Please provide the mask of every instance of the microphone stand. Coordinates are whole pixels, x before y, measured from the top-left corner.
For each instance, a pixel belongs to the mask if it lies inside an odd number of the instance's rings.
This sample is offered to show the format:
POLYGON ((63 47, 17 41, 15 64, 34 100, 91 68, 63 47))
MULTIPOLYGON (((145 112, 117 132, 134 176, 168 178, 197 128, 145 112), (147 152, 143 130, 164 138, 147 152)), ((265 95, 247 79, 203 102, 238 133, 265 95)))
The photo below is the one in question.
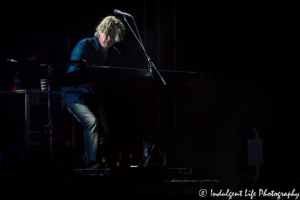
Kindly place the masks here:
MULTIPOLYGON (((155 65, 152 61, 150 57, 148 55, 146 51, 142 41, 138 30, 133 16, 132 17, 134 23, 139 37, 139 39, 133 30, 132 29, 127 20, 125 15, 123 15, 124 19, 128 26, 131 30, 134 35, 141 46, 144 52, 149 64, 147 65, 148 69, 148 74, 152 74, 152 78, 153 78, 152 69, 154 69, 156 71, 164 85, 166 85, 167 84, 163 77, 162 77, 160 73, 157 69, 155 65)), ((145 157, 148 157, 143 166, 144 167, 146 167, 147 166, 149 161, 151 157, 151 155, 156 144, 157 140, 156 138, 156 140, 152 146, 151 149, 150 153, 148 153, 150 146, 146 145, 148 146, 146 150, 144 150, 143 154, 147 156, 145 157)), ((142 161, 142 159, 139 165, 140 166, 142 161)), ((165 166, 165 163, 164 164, 165 166)))
POLYGON ((145 49, 141 39, 135 22, 133 16, 132 18, 134 22, 137 32, 139 36, 139 38, 137 37, 135 33, 132 29, 127 20, 125 15, 123 15, 124 19, 124 20, 127 24, 136 38, 139 43, 144 51, 144 52, 149 64, 147 65, 148 67, 148 73, 151 74, 152 74, 152 68, 155 69, 155 70, 161 79, 164 85, 166 85, 167 84, 164 79, 161 75, 159 71, 158 71, 156 67, 149 56, 148 55, 145 49))

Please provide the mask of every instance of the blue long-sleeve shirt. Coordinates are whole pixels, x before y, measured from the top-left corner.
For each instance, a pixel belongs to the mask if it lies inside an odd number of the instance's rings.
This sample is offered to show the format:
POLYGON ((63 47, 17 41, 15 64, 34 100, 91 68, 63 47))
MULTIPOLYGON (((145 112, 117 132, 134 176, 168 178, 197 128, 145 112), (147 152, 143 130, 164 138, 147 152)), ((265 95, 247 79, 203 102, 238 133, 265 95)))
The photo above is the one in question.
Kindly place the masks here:
MULTIPOLYGON (((90 65, 102 66, 121 67, 121 54, 114 46, 110 47, 107 61, 105 63, 103 59, 103 54, 100 47, 99 41, 97 37, 91 38, 86 38, 78 42, 71 54, 71 60, 84 60, 90 65)), ((61 94, 61 98, 65 100, 70 103, 77 103, 86 104, 93 96, 93 88, 69 87, 62 87, 61 94)), ((67 72, 69 73, 80 69, 76 66, 69 66, 67 72)))

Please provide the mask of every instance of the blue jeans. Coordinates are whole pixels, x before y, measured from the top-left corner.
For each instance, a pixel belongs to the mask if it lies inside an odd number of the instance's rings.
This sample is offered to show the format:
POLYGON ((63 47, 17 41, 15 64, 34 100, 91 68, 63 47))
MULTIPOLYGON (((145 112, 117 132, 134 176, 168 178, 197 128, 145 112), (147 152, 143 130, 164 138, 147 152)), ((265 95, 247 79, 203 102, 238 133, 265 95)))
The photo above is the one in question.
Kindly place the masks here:
POLYGON ((104 141, 108 135, 109 131, 104 113, 102 106, 88 105, 77 103, 69 103, 66 101, 67 108, 72 115, 84 126, 84 142, 85 152, 83 156, 83 159, 87 168, 97 164, 101 163, 100 153, 102 149, 104 141))

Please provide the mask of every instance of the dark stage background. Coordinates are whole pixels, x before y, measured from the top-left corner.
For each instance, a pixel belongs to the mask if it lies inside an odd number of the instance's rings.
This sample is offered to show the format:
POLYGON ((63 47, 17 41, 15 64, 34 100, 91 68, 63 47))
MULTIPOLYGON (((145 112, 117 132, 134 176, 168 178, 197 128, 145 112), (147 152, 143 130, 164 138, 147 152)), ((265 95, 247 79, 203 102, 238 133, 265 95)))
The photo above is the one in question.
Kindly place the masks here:
MULTIPOLYGON (((198 178, 237 178, 254 176, 254 168, 247 166, 247 140, 254 138, 253 127, 257 129, 264 142, 264 164, 262 168, 262 176, 274 176, 299 177, 297 159, 298 153, 298 137, 296 97, 296 67, 293 63, 296 25, 294 5, 286 3, 207 3, 191 1, 176 1, 176 46, 177 54, 175 62, 177 71, 211 72, 218 77, 217 81, 204 82, 195 88, 183 88, 176 93, 176 117, 177 127, 174 128, 174 93, 164 87, 160 94, 160 100, 157 104, 156 93, 148 92, 143 97, 142 92, 118 92, 107 95, 107 107, 113 134, 107 146, 111 155, 111 166, 113 166, 120 150, 128 153, 126 149, 132 148, 136 156, 135 164, 140 161, 142 149, 142 135, 147 132, 155 133, 157 124, 163 137, 161 146, 165 149, 168 167, 191 167, 198 178), (141 111, 141 103, 146 114, 147 118, 141 111), (142 103, 146 95, 147 104, 142 103)), ((9 58, 27 60, 27 35, 70 35, 70 53, 79 40, 93 36, 96 26, 106 15, 112 15, 115 8, 134 16, 142 38, 144 38, 143 25, 143 1, 116 1, 106 2, 74 2, 68 5, 60 3, 8 3, 1 15, 1 61, 0 86, 2 91, 12 90, 16 66, 5 61, 9 58)), ((144 56, 142 50, 127 25, 127 34, 124 41, 115 45, 122 54, 122 66, 130 68, 144 68, 144 56)), ((157 65, 157 43, 156 16, 156 1, 146 1, 147 27, 145 46, 150 57, 157 65)), ((173 32, 163 32, 167 25, 163 24, 163 15, 172 22, 173 16, 169 14, 173 7, 173 1, 160 1, 161 17, 161 56, 173 58, 172 42, 166 45, 162 43, 173 38, 173 32)), ((36 76, 36 72, 29 69, 22 69, 21 78, 25 89, 28 79, 38 79, 47 75, 42 72, 36 76)), ((173 70, 174 59, 169 66, 160 60, 159 70, 173 70)), ((83 145, 78 138, 78 146, 83 145)), ((128 20, 134 28, 132 21, 128 20)))

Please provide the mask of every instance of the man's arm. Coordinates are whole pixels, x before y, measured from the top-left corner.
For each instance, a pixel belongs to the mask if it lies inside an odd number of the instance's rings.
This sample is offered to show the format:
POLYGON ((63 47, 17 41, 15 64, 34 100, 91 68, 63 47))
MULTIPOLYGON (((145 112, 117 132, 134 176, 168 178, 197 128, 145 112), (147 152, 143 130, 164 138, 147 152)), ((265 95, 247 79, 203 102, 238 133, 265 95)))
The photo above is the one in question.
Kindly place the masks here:
MULTIPOLYGON (((79 42, 72 51, 70 60, 85 60, 85 55, 86 49, 84 43, 80 42, 79 42)), ((69 66, 68 69, 67 73, 69 73, 77 70, 80 68, 77 66, 69 66)))

